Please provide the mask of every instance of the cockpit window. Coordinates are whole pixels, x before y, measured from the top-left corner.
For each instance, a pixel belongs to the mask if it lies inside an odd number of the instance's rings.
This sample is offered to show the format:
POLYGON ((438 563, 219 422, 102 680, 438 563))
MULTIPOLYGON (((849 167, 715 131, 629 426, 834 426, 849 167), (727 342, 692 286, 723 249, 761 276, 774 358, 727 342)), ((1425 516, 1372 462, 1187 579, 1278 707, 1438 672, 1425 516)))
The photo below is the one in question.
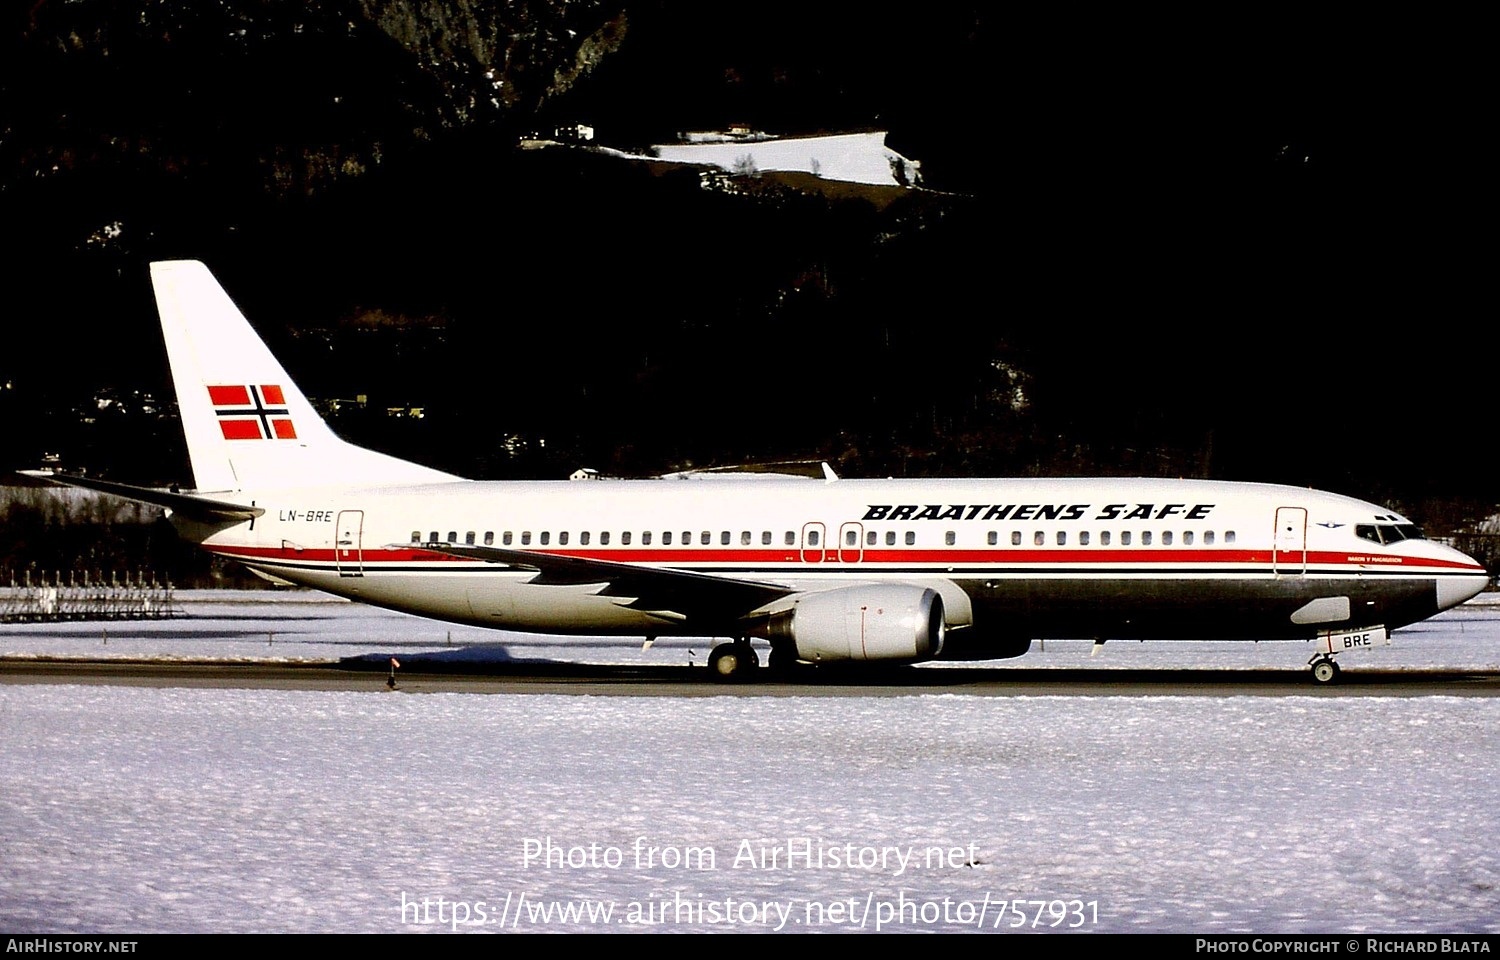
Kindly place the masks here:
POLYGON ((1355 529, 1356 535, 1360 538, 1379 544, 1389 544, 1408 539, 1426 539, 1420 529, 1415 524, 1358 524, 1355 529))

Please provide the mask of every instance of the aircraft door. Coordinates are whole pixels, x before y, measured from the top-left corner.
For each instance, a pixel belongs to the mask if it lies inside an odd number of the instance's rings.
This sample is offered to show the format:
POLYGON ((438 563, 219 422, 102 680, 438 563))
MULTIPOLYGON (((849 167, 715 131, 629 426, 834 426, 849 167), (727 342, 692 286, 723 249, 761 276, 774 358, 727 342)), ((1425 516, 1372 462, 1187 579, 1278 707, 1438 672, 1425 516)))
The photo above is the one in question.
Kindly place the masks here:
POLYGON ((853 522, 843 523, 840 529, 838 547, 838 558, 840 562, 849 563, 857 563, 862 560, 863 548, 863 528, 861 523, 853 522))
POLYGON ((362 577, 362 532, 363 510, 345 510, 337 512, 336 527, 335 559, 337 571, 341 577, 362 577))
POLYGON ((1295 507, 1279 507, 1276 512, 1273 551, 1273 572, 1278 575, 1305 575, 1307 560, 1307 546, 1306 541, 1307 509, 1295 507))
POLYGON ((801 533, 801 558, 803 562, 812 563, 820 563, 825 559, 826 543, 826 530, 824 524, 817 522, 810 522, 803 525, 801 533))

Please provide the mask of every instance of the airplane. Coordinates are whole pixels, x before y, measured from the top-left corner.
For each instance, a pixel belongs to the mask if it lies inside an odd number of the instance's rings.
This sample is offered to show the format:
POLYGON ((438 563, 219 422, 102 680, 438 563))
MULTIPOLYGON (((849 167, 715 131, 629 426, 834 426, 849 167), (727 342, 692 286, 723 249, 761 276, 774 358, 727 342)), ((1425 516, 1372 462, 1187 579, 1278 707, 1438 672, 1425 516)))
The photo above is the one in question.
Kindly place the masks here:
POLYGON ((1390 632, 1459 605, 1488 587, 1487 569, 1460 551, 1426 538, 1411 521, 1386 507, 1333 493, 1275 484, 1154 478, 868 479, 811 477, 477 482, 353 445, 332 432, 203 262, 153 261, 150 270, 196 488, 161 490, 88 477, 55 475, 52 479, 161 506, 181 536, 270 580, 444 621, 545 634, 717 637, 706 666, 718 680, 785 676, 800 663, 910 663, 938 659, 975 661, 1017 657, 1045 639, 1298 640, 1312 643, 1311 674, 1318 684, 1338 679, 1338 656, 1390 643, 1390 632), (770 646, 766 671, 753 641, 770 646))

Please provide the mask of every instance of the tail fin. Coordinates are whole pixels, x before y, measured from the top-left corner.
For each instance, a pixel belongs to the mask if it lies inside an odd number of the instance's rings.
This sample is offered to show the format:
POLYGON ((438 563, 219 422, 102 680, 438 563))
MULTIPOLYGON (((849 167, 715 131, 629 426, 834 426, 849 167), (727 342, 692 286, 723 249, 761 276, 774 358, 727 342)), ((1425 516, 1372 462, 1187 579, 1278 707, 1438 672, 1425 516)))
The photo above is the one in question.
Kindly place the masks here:
POLYGON ((454 480, 452 475, 349 444, 327 426, 203 263, 195 261, 152 262, 152 280, 195 482, 199 491, 233 491, 248 487, 282 487, 350 482, 394 484, 454 480))

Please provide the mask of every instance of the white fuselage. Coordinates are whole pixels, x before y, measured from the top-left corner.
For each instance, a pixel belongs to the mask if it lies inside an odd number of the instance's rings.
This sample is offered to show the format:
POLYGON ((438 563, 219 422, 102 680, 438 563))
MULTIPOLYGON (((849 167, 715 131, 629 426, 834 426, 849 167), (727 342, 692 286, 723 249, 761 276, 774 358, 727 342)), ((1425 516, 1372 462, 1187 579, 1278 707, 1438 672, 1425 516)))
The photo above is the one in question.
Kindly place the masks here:
POLYGON ((1394 629, 1461 602, 1486 587, 1487 572, 1466 555, 1419 537, 1383 543, 1379 530, 1410 529, 1409 522, 1374 504, 1318 491, 1271 485, 1133 478, 947 481, 748 479, 560 482, 456 482, 368 488, 337 486, 243 493, 266 513, 206 538, 204 546, 271 576, 369 602, 446 620, 538 632, 606 634, 733 633, 753 611, 739 611, 715 623, 642 608, 594 583, 544 583, 530 570, 444 554, 424 545, 467 545, 592 559, 780 585, 797 594, 879 582, 930 586, 942 595, 950 628, 972 628, 974 637, 1173 637, 1275 639, 1378 624, 1394 629))

